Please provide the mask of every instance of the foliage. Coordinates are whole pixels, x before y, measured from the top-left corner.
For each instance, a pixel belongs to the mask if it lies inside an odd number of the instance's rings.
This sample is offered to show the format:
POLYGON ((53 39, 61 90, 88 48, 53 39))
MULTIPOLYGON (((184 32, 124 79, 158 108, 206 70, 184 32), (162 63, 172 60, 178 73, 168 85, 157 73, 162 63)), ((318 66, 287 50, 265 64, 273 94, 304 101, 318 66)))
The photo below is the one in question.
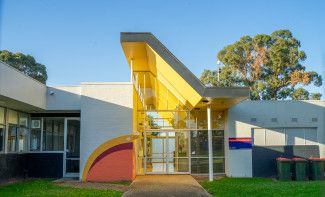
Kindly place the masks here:
POLYGON ((46 83, 47 77, 47 73, 45 65, 36 62, 34 58, 30 55, 26 55, 21 53, 13 53, 6 50, 2 50, 1 52, 0 50, 0 60, 19 70, 20 71, 29 76, 44 84, 46 83))
POLYGON ((322 79, 320 75, 313 71, 307 71, 302 63, 306 60, 306 55, 304 51, 300 50, 300 43, 292 34, 289 30, 279 30, 273 32, 271 35, 259 34, 254 37, 244 36, 238 41, 225 47, 218 53, 217 57, 224 64, 219 73, 219 82, 217 79, 217 71, 209 70, 204 70, 200 79, 205 84, 224 87, 231 86, 245 86, 250 87, 251 99, 256 100, 268 100, 285 99, 289 97, 293 99, 320 99, 320 93, 312 94, 302 87, 312 84, 318 87, 322 85, 322 79))
POLYGON ((302 197, 305 196, 307 197, 312 196, 325 196, 325 181, 306 181, 292 182, 294 181, 284 182, 270 179, 262 178, 223 178, 223 179, 211 182, 205 181, 200 183, 208 192, 214 196, 232 197, 233 196, 241 197, 254 196, 262 196, 260 197, 269 196, 267 197, 298 196, 302 197))
POLYGON ((86 189, 75 188, 60 186, 53 184, 50 180, 46 180, 42 179, 42 180, 27 181, 9 185, 5 186, 0 186, 0 196, 16 197, 31 196, 69 196, 73 197, 92 196, 99 196, 118 197, 122 195, 122 192, 118 191, 110 190, 86 189))

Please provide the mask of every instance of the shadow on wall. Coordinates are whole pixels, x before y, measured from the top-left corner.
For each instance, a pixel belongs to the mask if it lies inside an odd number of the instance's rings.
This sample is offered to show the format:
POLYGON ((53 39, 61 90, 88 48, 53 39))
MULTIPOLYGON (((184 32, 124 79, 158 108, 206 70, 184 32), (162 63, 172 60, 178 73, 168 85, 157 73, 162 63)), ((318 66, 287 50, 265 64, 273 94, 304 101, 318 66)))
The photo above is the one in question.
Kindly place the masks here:
MULTIPOLYGON (((81 120, 81 149, 80 172, 83 172, 87 159, 98 147, 107 142, 118 137, 132 134, 133 122, 132 96, 133 90, 131 85, 104 85, 86 85, 82 87, 83 94, 80 98, 81 120)), ((122 149, 118 149, 105 155, 89 172, 87 180, 96 181, 113 181, 121 179, 131 180, 133 175, 133 147, 131 143, 131 148, 126 150, 122 149), (120 177, 116 176, 116 172, 120 172, 120 177)), ((68 93, 64 93, 63 90, 57 90, 62 97, 68 97, 73 98, 73 96, 68 93)), ((103 152, 108 151, 103 149, 99 150, 103 152)))
POLYGON ((277 171, 276 158, 281 157, 292 158, 297 157, 302 158, 319 157, 319 145, 311 145, 307 146, 301 145, 297 145, 295 146, 269 146, 265 147, 259 146, 253 146, 252 150, 252 154, 253 176, 256 177, 276 177, 277 171))
MULTIPOLYGON (((55 94, 47 96, 50 100, 49 104, 53 103, 56 108, 67 109, 67 104, 76 108, 78 107, 74 102, 80 103, 81 117, 81 145, 80 172, 82 173, 86 164, 86 162, 89 156, 94 153, 97 148, 115 138, 126 135, 132 134, 133 129, 133 111, 132 107, 133 101, 133 90, 131 85, 88 85, 82 86, 82 96, 73 94, 81 91, 78 86, 77 88, 68 90, 65 88, 50 88, 55 94), (67 102, 66 99, 72 99, 67 102), (63 105, 59 106, 60 102, 63 105)), ((121 149, 110 152, 93 167, 87 179, 93 181, 112 181, 121 179, 126 180, 131 180, 133 176, 133 146, 127 150, 121 149), (120 172, 120 177, 116 176, 116 172, 120 172)), ((100 149, 100 151, 104 152, 108 150, 100 149)))
POLYGON ((246 135, 246 137, 254 137, 254 132, 266 131, 260 135, 260 139, 266 139, 264 145, 257 141, 252 148, 252 171, 254 177, 272 177, 276 176, 276 163, 275 159, 278 157, 286 157, 290 158, 297 157, 305 158, 316 157, 320 157, 322 147, 317 144, 318 142, 324 144, 325 140, 324 126, 325 110, 325 106, 324 101, 248 101, 235 105, 228 114, 228 127, 229 131, 235 131, 231 137, 241 136, 246 135), (300 140, 302 137, 305 141, 305 145, 291 145, 300 140), (266 143, 267 140, 272 143, 266 143))
MULTIPOLYGON (((80 168, 80 172, 82 172, 84 163, 95 149, 107 140, 123 135, 132 134, 132 124, 133 112, 132 108, 128 107, 128 103, 122 101, 128 96, 127 92, 123 92, 118 95, 113 95, 108 86, 103 86, 107 88, 98 89, 100 99, 86 96, 80 96, 80 91, 79 87, 72 87, 71 89, 65 90, 58 88, 51 88, 47 91, 48 107, 51 110, 38 112, 43 116, 48 112, 54 112, 59 117, 65 117, 67 112, 72 113, 80 113, 82 110, 81 119, 81 127, 80 168), (49 90, 54 91, 51 96, 49 90), (112 103, 108 98, 113 98, 112 103), (119 99, 118 96, 123 97, 119 99)), ((38 177, 59 178, 63 176, 63 149, 61 153, 52 153, 48 152, 44 153, 25 152, 5 154, 0 154, 0 180, 6 180, 20 177, 38 177), (53 156, 53 160, 47 156, 53 156)), ((124 169, 128 171, 133 169, 124 169)), ((130 158, 125 159, 130 161, 130 158)), ((119 159, 124 160, 124 158, 119 159)))

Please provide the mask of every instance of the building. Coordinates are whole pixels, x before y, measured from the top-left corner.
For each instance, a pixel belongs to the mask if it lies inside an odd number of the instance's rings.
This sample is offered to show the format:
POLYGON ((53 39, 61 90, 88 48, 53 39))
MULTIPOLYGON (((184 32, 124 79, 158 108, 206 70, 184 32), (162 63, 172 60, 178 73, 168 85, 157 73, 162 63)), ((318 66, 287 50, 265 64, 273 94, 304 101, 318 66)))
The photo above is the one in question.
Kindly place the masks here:
POLYGON ((235 177, 275 177, 275 158, 280 156, 289 157, 325 157, 325 101, 249 101, 249 89, 234 87, 225 88, 215 87, 206 87, 162 44, 150 33, 121 33, 121 44, 131 71, 130 82, 116 83, 83 83, 78 86, 68 86, 48 87, 26 76, 4 63, 0 62, 0 180, 18 177, 78 177, 83 181, 103 181, 132 180, 136 175, 159 174, 178 174, 209 175, 225 175, 235 177))

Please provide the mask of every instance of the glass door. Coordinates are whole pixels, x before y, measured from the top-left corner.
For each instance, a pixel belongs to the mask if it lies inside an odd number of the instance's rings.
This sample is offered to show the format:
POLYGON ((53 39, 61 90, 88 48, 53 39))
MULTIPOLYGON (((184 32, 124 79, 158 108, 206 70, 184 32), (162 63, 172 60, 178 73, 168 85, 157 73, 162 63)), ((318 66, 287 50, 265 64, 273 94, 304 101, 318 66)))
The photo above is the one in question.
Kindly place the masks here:
POLYGON ((65 156, 64 163, 64 173, 65 177, 78 177, 80 171, 79 167, 80 159, 80 119, 78 118, 66 118, 65 123, 66 127, 65 128, 65 151, 64 158, 65 156))
POLYGON ((146 174, 189 174, 189 143, 188 132, 146 132, 145 139, 145 170, 146 174))
POLYGON ((145 149, 146 153, 145 158, 145 165, 146 173, 160 174, 165 173, 166 173, 166 163, 167 137, 166 139, 167 133, 165 132, 148 132, 146 136, 146 140, 145 149))

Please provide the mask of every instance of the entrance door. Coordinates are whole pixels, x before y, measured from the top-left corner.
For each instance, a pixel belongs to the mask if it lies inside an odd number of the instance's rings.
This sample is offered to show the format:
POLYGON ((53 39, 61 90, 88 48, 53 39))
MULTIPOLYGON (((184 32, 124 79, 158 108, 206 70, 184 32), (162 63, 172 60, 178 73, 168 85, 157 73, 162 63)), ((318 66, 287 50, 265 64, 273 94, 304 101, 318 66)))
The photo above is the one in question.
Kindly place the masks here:
POLYGON ((146 174, 189 174, 189 144, 188 132, 147 132, 145 138, 145 170, 146 174))
POLYGON ((80 119, 78 118, 66 118, 65 121, 65 126, 66 124, 65 131, 65 152, 64 157, 65 155, 64 164, 64 176, 67 177, 78 177, 80 169, 79 170, 80 156, 80 119))

